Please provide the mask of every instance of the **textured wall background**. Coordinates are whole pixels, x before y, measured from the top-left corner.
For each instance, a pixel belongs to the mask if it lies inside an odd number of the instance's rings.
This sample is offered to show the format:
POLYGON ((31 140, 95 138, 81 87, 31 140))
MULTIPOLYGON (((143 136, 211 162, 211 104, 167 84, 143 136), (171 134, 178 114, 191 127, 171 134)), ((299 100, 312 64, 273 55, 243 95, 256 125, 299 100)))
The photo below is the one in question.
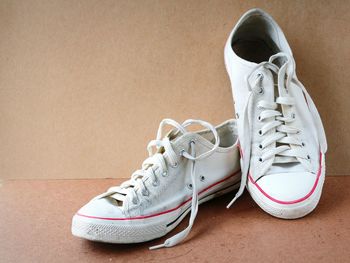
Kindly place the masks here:
POLYGON ((233 106, 230 87, 223 64, 223 47, 229 33, 239 17, 251 7, 260 7, 271 13, 280 24, 289 40, 295 55, 299 77, 307 87, 318 107, 323 118, 329 142, 328 173, 334 175, 350 174, 349 150, 350 134, 349 102, 350 92, 350 28, 350 1, 207 1, 40 1, 8 1, 0 0, 0 179, 33 178, 66 178, 129 177, 130 173, 140 167, 142 161, 147 155, 145 148, 148 141, 155 137, 159 121, 166 116, 181 121, 187 118, 200 118, 217 124, 233 116, 233 106))

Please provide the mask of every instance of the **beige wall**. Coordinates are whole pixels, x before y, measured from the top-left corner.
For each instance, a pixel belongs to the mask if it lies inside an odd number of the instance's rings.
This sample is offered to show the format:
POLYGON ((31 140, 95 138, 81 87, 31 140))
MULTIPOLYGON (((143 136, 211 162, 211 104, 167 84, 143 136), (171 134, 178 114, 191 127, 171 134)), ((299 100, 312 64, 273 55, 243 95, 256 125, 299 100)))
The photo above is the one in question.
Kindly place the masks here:
POLYGON ((349 150, 350 134, 349 102, 350 94, 350 16, 349 1, 136 1, 8 1, 0 0, 0 178, 67 178, 128 177, 132 171, 138 168, 147 154, 145 148, 148 141, 154 138, 159 121, 166 116, 181 121, 190 118, 201 118, 216 124, 234 115, 230 88, 223 61, 223 46, 232 27, 243 12, 252 7, 259 6, 272 13, 283 28, 295 53, 299 78, 304 82, 315 101, 323 118, 329 141, 328 174, 350 174, 349 150))

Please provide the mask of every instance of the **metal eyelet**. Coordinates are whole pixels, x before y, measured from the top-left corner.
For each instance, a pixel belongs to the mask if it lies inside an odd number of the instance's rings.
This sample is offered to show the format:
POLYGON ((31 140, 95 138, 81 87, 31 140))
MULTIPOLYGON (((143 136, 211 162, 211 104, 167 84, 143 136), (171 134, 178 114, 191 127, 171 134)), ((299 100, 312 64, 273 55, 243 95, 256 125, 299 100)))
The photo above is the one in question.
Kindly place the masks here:
POLYGON ((264 74, 260 72, 257 74, 257 78, 261 78, 262 81, 264 78, 264 74))
POLYGON ((187 184, 188 189, 192 190, 193 186, 190 182, 189 184, 187 184))
POLYGON ((307 159, 311 160, 310 159, 312 158, 308 155, 307 154, 307 159))
POLYGON ((178 162, 176 162, 172 165, 170 165, 174 168, 178 167, 178 162))
POLYGON ((301 143, 302 147, 305 147, 305 143, 303 142, 301 143))
POLYGON ((264 91, 263 87, 260 87, 260 89, 258 93, 261 94, 265 93, 264 92, 264 91))
POLYGON ((163 177, 167 177, 168 176, 168 172, 167 171, 163 171, 162 174, 163 177))
POLYGON ((262 149, 264 147, 260 144, 259 143, 259 148, 262 149))
POLYGON ((205 179, 205 178, 202 174, 200 177, 200 181, 202 181, 202 183, 205 179))
POLYGON ((148 190, 144 190, 143 192, 142 190, 142 195, 145 196, 149 196, 149 191, 148 190))
POLYGON ((133 198, 132 201, 133 204, 136 205, 138 204, 138 199, 137 198, 133 198))
POLYGON ((156 180, 152 182, 152 186, 156 187, 159 186, 160 183, 159 180, 156 180))
POLYGON ((260 129, 258 132, 260 136, 262 135, 262 131, 260 129))
POLYGON ((261 116, 259 114, 258 119, 258 121, 261 121, 261 116))
POLYGON ((259 161, 262 162, 263 162, 262 158, 259 158, 259 161))

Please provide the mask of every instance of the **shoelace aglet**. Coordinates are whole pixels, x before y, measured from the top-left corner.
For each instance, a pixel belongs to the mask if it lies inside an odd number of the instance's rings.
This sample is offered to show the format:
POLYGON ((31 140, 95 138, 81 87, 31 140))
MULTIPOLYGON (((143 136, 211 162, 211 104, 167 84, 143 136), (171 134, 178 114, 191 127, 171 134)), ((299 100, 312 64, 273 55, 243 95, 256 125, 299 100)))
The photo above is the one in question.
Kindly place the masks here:
POLYGON ((156 245, 148 248, 150 249, 148 250, 153 250, 165 247, 165 246, 164 242, 163 244, 156 245))
POLYGON ((230 202, 226 207, 228 210, 230 208, 237 199, 239 196, 236 195, 230 202))

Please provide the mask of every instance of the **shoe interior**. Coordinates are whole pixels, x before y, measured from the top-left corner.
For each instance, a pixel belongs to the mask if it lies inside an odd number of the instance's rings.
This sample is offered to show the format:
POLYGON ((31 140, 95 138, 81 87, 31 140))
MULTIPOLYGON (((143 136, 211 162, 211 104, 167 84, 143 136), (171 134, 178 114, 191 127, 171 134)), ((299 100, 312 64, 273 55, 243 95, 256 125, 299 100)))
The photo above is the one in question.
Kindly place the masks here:
POLYGON ((271 56, 279 52, 280 50, 276 44, 278 41, 278 31, 268 17, 261 15, 256 14, 249 17, 242 23, 235 33, 232 39, 232 47, 234 52, 240 57, 245 60, 252 62, 259 63, 264 61, 268 61, 271 56))
MULTIPOLYGON (((220 141, 219 147, 225 148, 233 146, 237 141, 238 137, 238 136, 236 132, 236 123, 232 121, 227 121, 216 128, 220 141)), ((215 140, 213 135, 211 131, 205 130, 206 131, 201 131, 197 133, 209 141, 214 144, 215 140)))

